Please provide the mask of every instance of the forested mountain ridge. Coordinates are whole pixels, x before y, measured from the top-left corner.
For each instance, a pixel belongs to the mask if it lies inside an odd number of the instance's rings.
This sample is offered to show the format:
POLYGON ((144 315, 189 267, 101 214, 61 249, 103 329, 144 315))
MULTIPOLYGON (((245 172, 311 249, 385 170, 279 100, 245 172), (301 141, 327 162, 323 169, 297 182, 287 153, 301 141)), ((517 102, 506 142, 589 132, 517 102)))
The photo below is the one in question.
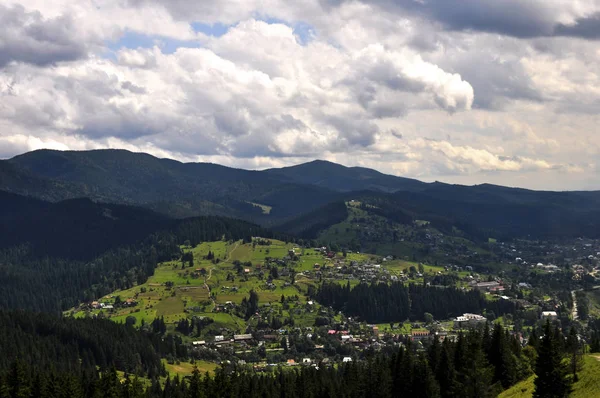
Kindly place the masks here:
POLYGON ((236 169, 209 163, 183 163, 168 159, 159 159, 147 154, 130 152, 122 150, 64 151, 41 150, 24 154, 9 160, 10 164, 41 178, 63 181, 80 188, 75 193, 66 192, 67 198, 81 196, 80 192, 88 192, 85 196, 104 201, 141 205, 178 216, 185 217, 210 214, 225 215, 248 219, 259 219, 262 214, 261 208, 249 203, 256 202, 274 207, 270 218, 280 218, 310 210, 326 203, 336 194, 332 191, 310 186, 302 186, 262 172, 236 169))
POLYGON ((24 154, 0 163, 0 187, 8 191, 53 201, 83 197, 100 201, 142 206, 172 217, 182 218, 199 215, 214 215, 238 218, 304 235, 317 235, 319 231, 339 221, 326 213, 331 203, 357 199, 376 202, 379 215, 397 221, 426 220, 445 231, 461 230, 471 238, 485 241, 490 237, 505 239, 517 237, 551 237, 596 236, 600 235, 600 191, 580 192, 561 192, 537 191, 486 184, 471 186, 431 183, 383 174, 374 170, 358 167, 348 167, 325 161, 315 161, 290 167, 260 171, 241 170, 208 163, 185 163, 122 150, 64 151, 41 150, 24 154))
POLYGON ((204 241, 249 239, 253 236, 272 236, 271 232, 257 225, 241 220, 211 216, 183 219, 170 219, 147 209, 121 205, 95 203, 88 199, 74 199, 52 203, 0 191, 0 283, 3 287, 0 297, 0 308, 21 308, 39 311, 57 312, 69 308, 82 301, 94 299, 115 290, 130 287, 137 283, 142 283, 153 273, 157 263, 181 257, 180 245, 186 242, 195 245, 204 241))
POLYGON ((426 188, 429 184, 413 179, 383 174, 375 170, 361 167, 349 167, 326 161, 316 160, 311 162, 289 167, 268 169, 264 171, 269 174, 284 177, 298 183, 318 186, 343 192, 359 191, 366 189, 385 192, 408 191, 418 191, 426 188))

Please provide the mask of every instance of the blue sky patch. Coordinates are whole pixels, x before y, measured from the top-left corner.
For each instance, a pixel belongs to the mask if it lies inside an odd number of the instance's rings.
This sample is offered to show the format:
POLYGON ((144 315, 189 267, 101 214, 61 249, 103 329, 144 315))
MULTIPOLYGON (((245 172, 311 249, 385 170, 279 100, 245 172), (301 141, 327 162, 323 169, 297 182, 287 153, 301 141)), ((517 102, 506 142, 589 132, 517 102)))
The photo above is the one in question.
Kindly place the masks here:
POLYGON ((203 33, 209 36, 217 37, 221 37, 228 31, 231 26, 229 25, 225 25, 221 23, 216 23, 211 25, 209 24, 195 22, 191 24, 191 26, 195 32, 203 33))

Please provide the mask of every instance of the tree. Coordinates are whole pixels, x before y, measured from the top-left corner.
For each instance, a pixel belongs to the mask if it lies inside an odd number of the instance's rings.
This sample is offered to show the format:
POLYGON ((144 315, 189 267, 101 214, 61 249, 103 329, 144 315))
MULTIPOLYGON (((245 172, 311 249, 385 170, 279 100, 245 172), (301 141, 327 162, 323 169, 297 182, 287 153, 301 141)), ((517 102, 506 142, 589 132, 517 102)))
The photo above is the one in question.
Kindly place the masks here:
POLYGON ((242 305, 246 307, 245 315, 246 319, 248 319, 254 315, 258 310, 258 306, 259 300, 258 294, 252 289, 250 292, 249 298, 248 299, 244 298, 242 302, 242 305))
POLYGON ((577 370, 578 366, 579 354, 579 339, 575 327, 571 327, 570 330, 569 335, 567 339, 567 343, 566 347, 568 351, 570 358, 571 371, 573 375, 573 380, 574 382, 578 381, 577 370))
POLYGON ((549 320, 545 323, 544 331, 544 335, 539 347, 535 370, 536 376, 534 383, 535 387, 533 398, 561 398, 566 397, 569 392, 570 387, 566 377, 567 371, 565 367, 562 363, 562 354, 559 349, 559 345, 554 333, 553 332, 549 320))
POLYGON ((429 324, 433 323, 434 319, 433 315, 431 313, 425 312, 424 315, 424 319, 427 324, 429 324))
POLYGON ((125 321, 126 325, 131 326, 133 327, 136 323, 137 322, 137 318, 131 315, 127 316, 125 321))
POLYGON ((8 377, 7 382, 9 393, 11 398, 29 398, 30 390, 25 369, 24 364, 18 359, 12 363, 8 377))

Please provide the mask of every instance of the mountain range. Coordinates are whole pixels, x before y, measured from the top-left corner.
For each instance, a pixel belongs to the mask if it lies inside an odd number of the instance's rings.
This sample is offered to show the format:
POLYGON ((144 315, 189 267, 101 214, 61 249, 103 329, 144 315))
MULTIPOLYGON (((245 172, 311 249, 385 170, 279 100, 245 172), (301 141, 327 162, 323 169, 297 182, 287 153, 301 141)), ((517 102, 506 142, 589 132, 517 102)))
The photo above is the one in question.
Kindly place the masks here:
POLYGON ((336 204, 354 199, 371 205, 372 212, 405 223, 424 219, 445 230, 460 229, 475 239, 525 237, 600 236, 600 191, 564 192, 537 191, 484 184, 473 186, 465 186, 440 183, 426 183, 413 179, 387 175, 368 168, 350 167, 318 160, 290 167, 253 171, 232 168, 210 163, 185 163, 122 150, 66 151, 38 150, 0 161, 0 190, 49 202, 57 202, 84 197, 96 202, 142 207, 170 218, 183 218, 202 215, 216 215, 242 219, 289 232, 311 231, 308 235, 316 238, 319 230, 338 221, 344 214, 336 204))

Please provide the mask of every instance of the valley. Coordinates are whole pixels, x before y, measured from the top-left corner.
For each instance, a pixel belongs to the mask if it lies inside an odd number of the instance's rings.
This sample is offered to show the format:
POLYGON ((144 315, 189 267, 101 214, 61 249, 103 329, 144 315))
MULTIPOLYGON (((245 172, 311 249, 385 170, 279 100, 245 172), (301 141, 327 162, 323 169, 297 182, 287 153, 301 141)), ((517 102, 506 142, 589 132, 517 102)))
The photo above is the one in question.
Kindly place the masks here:
MULTIPOLYGON (((0 314, 7 321, 0 329, 0 349, 17 354, 10 342, 15 334, 27 346, 18 350, 30 362, 41 355, 69 375, 73 368, 107 382, 137 384, 147 389, 180 391, 193 383, 220 391, 217 383, 229 383, 232 371, 241 376, 233 383, 273 382, 284 375, 303 383, 326 371, 337 384, 334 391, 365 388, 375 382, 407 393, 438 390, 443 384, 484 391, 484 396, 529 396, 543 363, 552 363, 575 396, 594 388, 590 376, 597 370, 592 356, 600 352, 600 299, 599 293, 600 251, 596 213, 600 203, 595 192, 547 193, 491 186, 463 187, 405 179, 319 161, 289 168, 250 172, 208 164, 186 164, 123 151, 68 152, 40 151, 4 162, 0 180, 0 282, 5 287, 0 295, 0 314), (381 375, 382 380, 348 376, 358 372, 381 375), (561 358, 559 362, 535 359, 545 355, 561 358), (419 372, 432 374, 423 385, 419 372)), ((0 369, 24 365, 0 360, 0 369)), ((460 397, 451 390, 432 396, 460 397)))

